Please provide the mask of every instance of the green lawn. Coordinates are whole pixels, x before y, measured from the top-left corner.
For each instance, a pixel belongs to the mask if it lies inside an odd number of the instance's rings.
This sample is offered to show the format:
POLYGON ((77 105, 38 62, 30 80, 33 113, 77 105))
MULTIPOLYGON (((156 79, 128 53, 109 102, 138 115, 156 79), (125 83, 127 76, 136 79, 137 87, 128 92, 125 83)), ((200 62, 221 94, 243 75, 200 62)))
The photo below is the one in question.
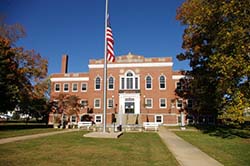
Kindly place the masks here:
POLYGON ((0 139, 3 138, 13 137, 17 136, 21 136, 35 134, 50 132, 56 131, 60 131, 59 129, 47 128, 36 128, 34 129, 18 129, 14 130, 16 129, 6 130, 0 130, 0 139))
POLYGON ((171 166, 178 165, 177 162, 161 140, 157 133, 125 133, 118 139, 88 138, 82 137, 84 131, 76 131, 76 132, 60 134, 36 139, 13 143, 4 144, 0 146, 0 165, 9 166, 36 165, 40 166, 47 165, 53 166, 70 165, 97 165, 108 166, 117 165, 121 166, 126 165, 130 166, 133 165, 158 165, 171 166))
POLYGON ((248 138, 241 138, 235 135, 230 134, 230 135, 226 134, 226 129, 222 134, 217 132, 209 133, 203 133, 199 131, 176 131, 175 133, 187 141, 201 149, 203 151, 223 164, 227 166, 245 166, 250 165, 250 139, 248 138))

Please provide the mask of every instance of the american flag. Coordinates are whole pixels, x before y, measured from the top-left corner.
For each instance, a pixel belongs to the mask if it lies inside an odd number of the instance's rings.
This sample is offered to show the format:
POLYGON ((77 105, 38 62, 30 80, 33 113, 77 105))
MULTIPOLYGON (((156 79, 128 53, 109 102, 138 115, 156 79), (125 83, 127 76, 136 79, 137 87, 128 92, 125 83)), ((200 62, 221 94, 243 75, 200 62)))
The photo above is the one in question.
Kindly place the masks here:
POLYGON ((114 41, 112 31, 109 20, 109 16, 108 15, 107 25, 106 32, 107 48, 107 60, 111 62, 114 62, 115 61, 114 48, 113 50, 114 41))

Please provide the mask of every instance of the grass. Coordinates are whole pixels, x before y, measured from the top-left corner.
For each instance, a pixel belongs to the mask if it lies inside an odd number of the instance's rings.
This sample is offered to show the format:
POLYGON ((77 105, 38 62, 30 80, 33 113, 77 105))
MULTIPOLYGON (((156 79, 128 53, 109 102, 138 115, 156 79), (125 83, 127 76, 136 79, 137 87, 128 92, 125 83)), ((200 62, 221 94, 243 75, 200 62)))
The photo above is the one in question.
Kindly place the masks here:
POLYGON ((67 133, 19 142, 0 145, 0 165, 8 166, 9 165, 13 166, 18 165, 18 166, 27 165, 48 165, 52 166, 69 165, 109 165, 107 166, 117 165, 124 166, 129 165, 162 165, 166 166, 169 165, 173 166, 179 164, 168 150, 156 133, 125 133, 118 139, 85 138, 81 136, 85 133, 82 131, 76 131, 78 132, 67 133))
POLYGON ((59 131, 59 129, 47 128, 37 128, 33 129, 16 129, 4 130, 0 130, 0 139, 5 138, 12 137, 21 136, 35 134, 44 133, 48 132, 59 131))
MULTIPOLYGON (((179 136, 183 138, 185 140, 196 146, 209 155, 214 158, 218 161, 227 166, 245 166, 249 165, 250 161, 250 141, 249 137, 242 138, 237 135, 242 132, 233 130, 228 132, 225 128, 224 130, 220 129, 220 131, 216 130, 212 132, 206 132, 204 133, 200 131, 176 131, 175 133, 179 136)), ((244 136, 246 136, 247 131, 242 131, 244 136)))

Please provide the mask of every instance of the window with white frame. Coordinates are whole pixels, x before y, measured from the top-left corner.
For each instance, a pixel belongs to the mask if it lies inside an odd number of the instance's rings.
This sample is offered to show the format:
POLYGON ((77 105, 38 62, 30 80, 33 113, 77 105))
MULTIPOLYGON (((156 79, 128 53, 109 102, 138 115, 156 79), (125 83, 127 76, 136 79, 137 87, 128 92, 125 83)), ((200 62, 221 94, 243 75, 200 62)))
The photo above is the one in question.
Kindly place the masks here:
POLYGON ((55 86, 54 90, 55 88, 55 92, 60 92, 60 85, 61 84, 57 83, 56 82, 55 86))
POLYGON ((114 105, 114 101, 113 98, 109 98, 107 102, 109 102, 107 104, 107 108, 111 109, 111 107, 112 109, 114 105))
POLYGON ((78 90, 78 84, 77 83, 73 83, 72 86, 72 92, 77 92, 78 90))
POLYGON ((167 107, 166 100, 165 98, 161 98, 159 99, 160 107, 161 108, 166 108, 167 107))
POLYGON ((96 124, 101 123, 102 123, 102 115, 95 115, 95 123, 98 123, 96 124))
POLYGON ((69 84, 68 83, 64 83, 63 86, 63 91, 65 92, 69 92, 69 84))
POLYGON ((101 100, 99 99, 94 99, 94 108, 100 108, 101 106, 101 100))
POLYGON ((87 90, 87 83, 82 83, 81 86, 81 90, 82 92, 86 92, 87 90))
POLYGON ((179 109, 181 109, 183 105, 181 104, 183 104, 182 99, 178 99, 176 100, 177 104, 176 102, 176 107, 179 109))
POLYGON ((133 90, 139 89, 139 76, 135 75, 132 71, 127 71, 129 72, 125 73, 125 75, 120 77, 120 88, 122 89, 131 90, 135 89, 133 90))
POLYGON ((151 98, 145 98, 145 107, 148 108, 152 108, 153 106, 153 99, 151 98))
POLYGON ((86 108, 88 105, 88 100, 86 99, 84 99, 80 101, 81 107, 86 108))
POLYGON ((162 89, 166 89, 166 79, 164 75, 161 75, 159 78, 159 88, 162 89))
POLYGON ((100 90, 101 88, 101 78, 100 77, 96 77, 95 82, 95 90, 100 90))
POLYGON ((76 123, 76 116, 74 115, 72 116, 71 117, 71 121, 72 123, 76 123))
POLYGON ((193 104, 193 101, 190 99, 188 99, 187 102, 187 108, 192 108, 193 104))
POLYGON ((155 115, 155 122, 158 123, 163 123, 163 115, 155 115))
POLYGON ((145 80, 146 82, 146 90, 151 90, 152 88, 152 80, 151 76, 147 76, 145 80))
POLYGON ((108 90, 114 90, 114 79, 111 75, 108 80, 108 90))

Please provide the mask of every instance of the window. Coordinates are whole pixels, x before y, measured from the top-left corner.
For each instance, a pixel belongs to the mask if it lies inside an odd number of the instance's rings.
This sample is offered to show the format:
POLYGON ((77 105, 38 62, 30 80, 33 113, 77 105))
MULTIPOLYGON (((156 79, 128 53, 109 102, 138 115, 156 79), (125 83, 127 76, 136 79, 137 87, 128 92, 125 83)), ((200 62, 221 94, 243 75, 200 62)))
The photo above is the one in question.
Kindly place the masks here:
POLYGON ((123 89, 131 90, 135 89, 139 89, 139 76, 135 75, 132 71, 127 72, 123 77, 122 75, 120 78, 120 88, 123 89))
POLYGON ((158 123, 163 123, 163 115, 155 115, 155 122, 158 123))
POLYGON ((193 104, 191 99, 188 99, 187 102, 187 108, 192 108, 192 106, 193 104))
POLYGON ((72 116, 71 117, 71 122, 75 123, 76 121, 76 116, 74 115, 72 116))
POLYGON ((85 99, 84 99, 80 101, 81 107, 86 108, 88 105, 88 101, 85 99))
POLYGON ((108 89, 110 90, 114 90, 114 78, 113 77, 109 77, 108 82, 108 89))
POLYGON ((108 102, 107 107, 110 108, 108 109, 113 108, 114 104, 113 105, 114 101, 113 99, 108 99, 108 102))
POLYGON ((176 90, 181 91, 182 89, 182 83, 180 82, 176 82, 176 90))
POLYGON ((152 89, 152 80, 151 76, 147 76, 146 79, 146 88, 147 90, 152 89))
POLYGON ((179 109, 182 108, 182 99, 177 99, 177 103, 176 107, 179 109))
POLYGON ((60 92, 60 84, 56 83, 58 84, 55 84, 55 92, 60 92))
POLYGON ((165 89, 166 87, 166 81, 165 76, 161 75, 163 76, 160 76, 159 81, 160 85, 159 83, 160 89, 165 89))
POLYGON ((145 101, 145 107, 148 108, 152 108, 153 106, 153 101, 152 103, 153 99, 151 98, 146 98, 145 101))
POLYGON ((87 90, 87 83, 82 83, 81 86, 81 90, 82 92, 86 92, 87 90))
POLYGON ((95 90, 100 90, 101 88, 101 81, 100 77, 97 77, 95 81, 95 90))
POLYGON ((102 123, 102 115, 95 115, 95 123, 102 123))
POLYGON ((73 83, 72 88, 72 92, 77 92, 78 90, 78 84, 77 83, 73 83))
POLYGON ((160 108, 166 108, 167 107, 166 103, 166 99, 164 98, 160 98, 160 108))
POLYGON ((64 92, 68 92, 69 90, 69 85, 70 84, 66 83, 64 85, 64 92))
POLYGON ((100 108, 101 107, 101 103, 100 105, 101 102, 100 99, 94 99, 94 108, 100 108))

